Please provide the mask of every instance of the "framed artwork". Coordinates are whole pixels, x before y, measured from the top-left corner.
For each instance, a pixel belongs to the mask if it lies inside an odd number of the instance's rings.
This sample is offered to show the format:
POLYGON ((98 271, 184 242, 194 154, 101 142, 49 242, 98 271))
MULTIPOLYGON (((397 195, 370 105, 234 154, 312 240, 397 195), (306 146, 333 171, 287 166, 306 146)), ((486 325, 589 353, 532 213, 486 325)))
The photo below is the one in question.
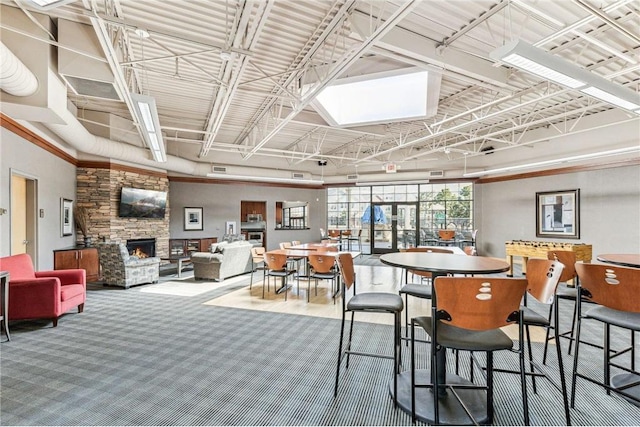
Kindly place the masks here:
POLYGON ((231 234, 229 235, 235 234, 239 233, 238 232, 235 221, 226 221, 225 230, 225 234, 231 234))
POLYGON ((184 230, 203 230, 203 207, 184 207, 184 230))
POLYGON ((65 198, 61 198, 60 207, 61 205, 61 236, 68 236, 72 235, 73 231, 73 226, 74 222, 73 215, 73 201, 65 198))
POLYGON ((579 239, 580 235, 579 206, 579 189, 571 190, 545 192, 536 192, 536 237, 542 237, 579 239))

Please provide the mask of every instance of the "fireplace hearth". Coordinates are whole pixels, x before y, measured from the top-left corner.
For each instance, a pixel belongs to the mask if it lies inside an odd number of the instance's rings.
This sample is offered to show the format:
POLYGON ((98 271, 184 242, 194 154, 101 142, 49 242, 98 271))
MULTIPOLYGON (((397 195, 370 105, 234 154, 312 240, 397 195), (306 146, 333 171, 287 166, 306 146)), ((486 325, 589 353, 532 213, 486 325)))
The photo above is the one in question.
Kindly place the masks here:
POLYGON ((130 255, 134 255, 140 258, 154 257, 156 254, 156 238, 146 238, 144 239, 131 239, 127 240, 126 245, 128 251, 130 255))

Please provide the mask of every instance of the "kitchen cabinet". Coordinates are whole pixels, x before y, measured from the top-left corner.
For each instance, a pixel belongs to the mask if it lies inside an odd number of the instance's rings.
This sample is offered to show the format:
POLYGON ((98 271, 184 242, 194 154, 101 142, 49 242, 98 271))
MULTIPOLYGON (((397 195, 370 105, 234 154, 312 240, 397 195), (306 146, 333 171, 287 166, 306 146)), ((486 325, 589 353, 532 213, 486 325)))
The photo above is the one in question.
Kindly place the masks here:
POLYGON ((85 269, 86 273, 86 278, 88 282, 94 282, 99 280, 100 274, 98 251, 96 247, 76 247, 72 248, 69 248, 54 250, 54 270, 71 269, 85 269))

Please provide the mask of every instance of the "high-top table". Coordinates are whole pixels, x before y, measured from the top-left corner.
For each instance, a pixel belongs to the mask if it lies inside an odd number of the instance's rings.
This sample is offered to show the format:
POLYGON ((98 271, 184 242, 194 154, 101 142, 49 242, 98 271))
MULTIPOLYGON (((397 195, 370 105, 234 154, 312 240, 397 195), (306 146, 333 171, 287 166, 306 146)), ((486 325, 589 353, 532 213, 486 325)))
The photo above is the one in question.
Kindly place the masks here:
POLYGON ((597 260, 606 263, 614 264, 623 266, 627 267, 640 268, 640 254, 602 254, 597 256, 597 260))
MULTIPOLYGON (((396 267, 422 271, 431 272, 434 282, 438 276, 444 276, 450 274, 491 274, 509 271, 510 265, 506 261, 494 258, 429 252, 401 252, 381 255, 380 260, 385 264, 396 267)), ((441 403, 439 410, 440 423, 447 425, 458 425, 467 424, 471 421, 462 408, 451 400, 456 398, 448 395, 445 391, 440 391, 439 396, 441 403)), ((483 390, 466 389, 457 391, 472 415, 481 424, 486 422, 486 396, 483 390)), ((432 391, 428 388, 416 388, 416 417, 422 421, 432 424, 435 420, 434 413, 432 391)), ((398 394, 397 399, 399 407, 406 412, 411 414, 411 371, 400 373, 398 379, 398 394)), ((436 361, 438 368, 438 379, 440 384, 472 384, 467 380, 454 374, 446 372, 446 352, 443 348, 436 353, 436 361)), ((432 373, 430 369, 416 370, 416 382, 424 384, 429 383, 433 384, 432 373)), ((436 303, 435 287, 433 287, 433 304, 436 303)), ((394 386, 390 386, 391 394, 394 386)))

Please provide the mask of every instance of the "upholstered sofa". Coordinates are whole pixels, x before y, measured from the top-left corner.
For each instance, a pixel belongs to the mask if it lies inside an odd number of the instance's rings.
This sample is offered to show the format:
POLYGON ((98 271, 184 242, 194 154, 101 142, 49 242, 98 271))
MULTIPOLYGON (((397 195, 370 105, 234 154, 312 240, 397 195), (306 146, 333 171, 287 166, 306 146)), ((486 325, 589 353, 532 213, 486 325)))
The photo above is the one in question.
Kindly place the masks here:
POLYGON ((223 242, 211 245, 211 252, 196 252, 191 255, 191 259, 194 269, 194 279, 212 279, 218 281, 222 281, 226 278, 249 272, 252 270, 252 259, 251 248, 254 246, 249 242, 240 240, 231 243, 223 242))
POLYGON ((126 288, 140 284, 151 283, 155 283, 159 281, 159 268, 161 260, 159 257, 138 258, 129 254, 124 243, 98 243, 99 258, 102 269, 102 276, 103 282, 107 285, 120 286, 126 288))
POLYGON ((31 257, 27 254, 16 255, 0 258, 0 271, 9 271, 9 296, 8 317, 9 321, 25 319, 51 319, 54 327, 58 325, 58 318, 63 314, 73 308, 78 307, 78 312, 82 313, 86 297, 86 271, 82 269, 75 269, 44 271, 35 271, 31 257))

